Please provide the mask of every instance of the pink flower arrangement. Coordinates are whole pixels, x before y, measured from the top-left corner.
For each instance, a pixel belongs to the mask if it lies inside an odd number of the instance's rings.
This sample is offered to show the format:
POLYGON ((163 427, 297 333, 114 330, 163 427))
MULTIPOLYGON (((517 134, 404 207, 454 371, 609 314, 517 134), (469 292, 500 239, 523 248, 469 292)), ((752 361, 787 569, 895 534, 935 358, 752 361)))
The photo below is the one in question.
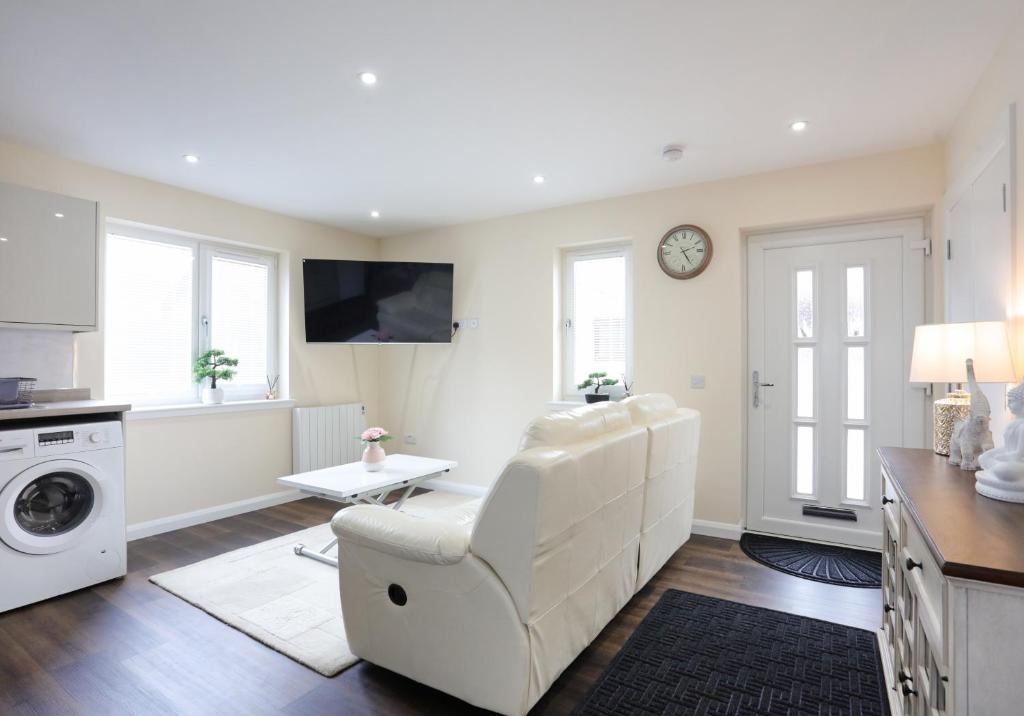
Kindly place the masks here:
POLYGON ((360 438, 363 442, 372 443, 385 442, 392 439, 392 436, 383 427, 371 427, 363 431, 360 438))

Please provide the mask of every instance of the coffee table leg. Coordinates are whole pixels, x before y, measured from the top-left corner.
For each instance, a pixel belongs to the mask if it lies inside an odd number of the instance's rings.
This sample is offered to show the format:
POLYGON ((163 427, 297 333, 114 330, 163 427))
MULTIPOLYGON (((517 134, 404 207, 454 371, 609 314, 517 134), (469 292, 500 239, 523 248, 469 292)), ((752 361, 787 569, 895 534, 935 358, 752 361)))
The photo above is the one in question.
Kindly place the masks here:
POLYGON ((392 505, 393 509, 400 510, 404 503, 416 488, 416 485, 409 485, 398 500, 392 505))
POLYGON ((318 551, 315 551, 305 545, 299 544, 293 548, 296 555, 309 558, 337 568, 339 566, 339 562, 337 558, 328 556, 328 554, 337 544, 339 539, 335 538, 318 551))

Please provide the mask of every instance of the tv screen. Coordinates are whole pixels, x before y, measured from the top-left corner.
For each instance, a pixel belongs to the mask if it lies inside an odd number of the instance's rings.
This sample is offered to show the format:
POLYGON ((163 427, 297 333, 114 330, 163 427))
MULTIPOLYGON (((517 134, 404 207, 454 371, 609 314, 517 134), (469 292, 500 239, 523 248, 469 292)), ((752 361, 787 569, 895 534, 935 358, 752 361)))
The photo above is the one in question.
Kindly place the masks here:
POLYGON ((403 262, 303 259, 305 326, 306 342, 355 343, 451 343, 454 264, 403 262))

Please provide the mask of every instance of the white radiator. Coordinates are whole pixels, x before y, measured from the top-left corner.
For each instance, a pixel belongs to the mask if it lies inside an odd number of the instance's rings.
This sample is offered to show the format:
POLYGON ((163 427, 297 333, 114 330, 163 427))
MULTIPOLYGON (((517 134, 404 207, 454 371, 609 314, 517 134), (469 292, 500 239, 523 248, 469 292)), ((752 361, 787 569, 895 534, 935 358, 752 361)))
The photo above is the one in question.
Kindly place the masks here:
POLYGON ((293 471, 297 473, 359 461, 363 447, 358 436, 366 429, 365 408, 361 403, 330 406, 295 408, 293 414, 293 471))

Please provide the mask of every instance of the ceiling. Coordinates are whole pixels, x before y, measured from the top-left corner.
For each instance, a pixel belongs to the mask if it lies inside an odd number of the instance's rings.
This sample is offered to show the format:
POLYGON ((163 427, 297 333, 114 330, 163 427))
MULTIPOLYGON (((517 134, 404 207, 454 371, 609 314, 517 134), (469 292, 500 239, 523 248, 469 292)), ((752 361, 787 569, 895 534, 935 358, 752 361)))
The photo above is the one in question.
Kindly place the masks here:
POLYGON ((0 137, 112 169, 372 235, 387 235, 623 194, 928 143, 942 137, 993 53, 1008 22, 1022 10, 1020 0, 695 0, 623 2, 619 0, 178 0, 167 2, 128 0, 0 0, 0 137), (661 148, 669 142, 686 144, 685 158, 675 164, 661 161, 661 148), (377 86, 365 87, 356 76, 366 69, 379 74, 377 86), (799 136, 788 128, 798 118, 811 123, 799 136), (201 157, 194 166, 181 160, 187 152, 201 157))

